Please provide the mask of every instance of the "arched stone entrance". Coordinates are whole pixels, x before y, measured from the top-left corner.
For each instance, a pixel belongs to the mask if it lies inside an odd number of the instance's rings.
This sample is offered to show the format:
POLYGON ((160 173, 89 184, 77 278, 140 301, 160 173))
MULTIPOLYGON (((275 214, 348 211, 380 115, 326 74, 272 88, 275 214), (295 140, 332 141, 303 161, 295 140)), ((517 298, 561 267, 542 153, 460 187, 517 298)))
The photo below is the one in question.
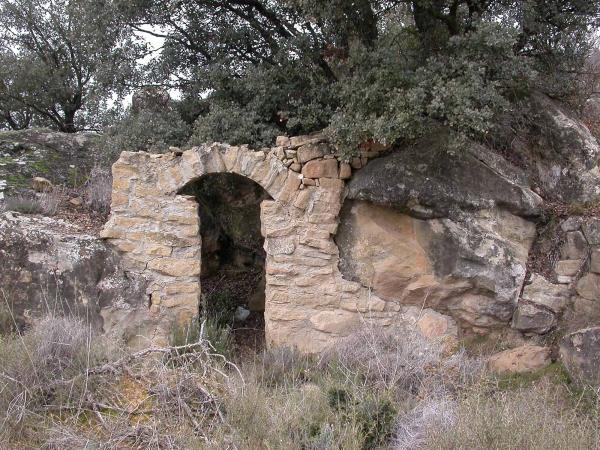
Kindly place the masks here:
MULTIPOLYGON (((382 300, 357 283, 344 280, 338 268, 339 252, 333 238, 337 228, 344 187, 344 166, 339 164, 332 152, 324 151, 320 140, 305 138, 304 142, 291 143, 263 151, 253 151, 244 146, 238 147, 220 144, 207 145, 180 152, 157 154, 123 152, 113 167, 113 185, 111 215, 102 233, 123 255, 127 269, 147 279, 148 305, 141 310, 127 312, 130 327, 136 327, 135 333, 144 342, 165 343, 174 325, 190 320, 197 312, 201 289, 200 281, 201 243, 199 228, 198 205, 193 197, 177 194, 186 184, 207 174, 227 172, 245 176, 262 186, 273 199, 261 203, 261 231, 265 241, 266 258, 265 309, 265 331, 267 344, 292 346, 307 352, 318 352, 338 337, 345 336, 360 324, 361 316, 368 320, 388 325, 400 311, 400 305, 382 300), (287 151, 296 151, 299 143, 307 147, 306 153, 312 151, 309 145, 318 144, 319 157, 302 164, 290 164, 282 155, 287 151), (292 165, 302 174, 287 167, 292 165)), ((110 331, 111 323, 106 322, 105 330, 110 331)))
POLYGON ((262 187, 248 178, 234 173, 212 173, 195 180, 184 187, 180 194, 193 196, 199 204, 201 247, 201 297, 200 314, 201 320, 208 320, 210 325, 230 328, 237 348, 246 350, 263 348, 264 344, 265 266, 266 256, 263 237, 261 231, 260 206, 263 201, 272 199, 262 187))

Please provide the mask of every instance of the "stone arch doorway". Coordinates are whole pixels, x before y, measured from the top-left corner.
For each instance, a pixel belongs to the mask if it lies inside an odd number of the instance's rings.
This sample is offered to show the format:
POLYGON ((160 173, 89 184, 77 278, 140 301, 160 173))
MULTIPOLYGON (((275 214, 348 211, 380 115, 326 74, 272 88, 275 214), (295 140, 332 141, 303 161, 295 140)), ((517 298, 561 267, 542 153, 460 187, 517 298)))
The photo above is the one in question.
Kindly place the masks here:
POLYGON ((272 198, 260 203, 261 234, 264 238, 265 260, 265 344, 295 347, 305 352, 318 352, 339 338, 350 334, 363 320, 384 326, 392 323, 401 313, 400 305, 382 300, 357 282, 345 280, 338 267, 339 251, 334 241, 344 189, 342 164, 337 161, 333 149, 321 137, 305 136, 283 140, 280 146, 260 151, 221 144, 206 145, 183 151, 176 150, 167 154, 150 154, 143 152, 123 152, 113 167, 111 215, 101 234, 121 252, 126 270, 145 281, 147 297, 137 305, 115 304, 102 310, 105 332, 128 330, 127 335, 136 337, 135 345, 167 344, 174 327, 188 322, 197 314, 201 295, 201 251, 200 222, 196 197, 179 193, 189 183, 211 174, 224 173, 241 175, 260 185, 272 198), (299 163, 290 164, 288 155, 297 153, 299 163), (304 162, 299 156, 303 147, 307 156, 304 162))
POLYGON ((199 317, 209 320, 218 326, 231 328, 238 346, 258 349, 264 346, 265 274, 266 253, 264 247, 264 238, 261 232, 260 206, 262 202, 273 200, 263 187, 246 177, 233 173, 212 173, 191 181, 179 191, 178 195, 192 196, 196 199, 200 221, 201 251, 201 271, 200 276, 201 294, 199 317))

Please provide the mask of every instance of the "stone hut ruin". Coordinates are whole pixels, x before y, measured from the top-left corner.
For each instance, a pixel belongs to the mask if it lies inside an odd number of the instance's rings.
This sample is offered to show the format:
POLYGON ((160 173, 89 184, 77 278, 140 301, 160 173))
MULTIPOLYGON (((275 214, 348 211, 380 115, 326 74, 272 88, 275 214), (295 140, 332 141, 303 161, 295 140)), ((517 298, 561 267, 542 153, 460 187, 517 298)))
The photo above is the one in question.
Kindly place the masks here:
MULTIPOLYGON (((321 350, 334 339, 347 335, 363 320, 387 325, 400 313, 400 305, 383 300, 357 282, 344 279, 339 269, 339 251, 333 237, 337 229, 345 178, 350 178, 351 165, 339 161, 321 135, 292 138, 280 138, 275 148, 255 152, 244 146, 213 144, 167 154, 156 154, 124 152, 113 166, 113 185, 111 215, 102 233, 122 254, 124 267, 147 280, 148 304, 144 311, 132 311, 127 320, 137 327, 136 335, 154 342, 164 342, 175 325, 185 323, 197 315, 202 289, 200 278, 202 245, 197 197, 184 194, 186 187, 211 174, 228 173, 246 177, 261 186, 270 197, 260 203, 260 220, 265 252, 265 336, 268 344, 292 346, 309 353, 321 350)), ((111 325, 105 313, 104 331, 110 331, 111 325)), ((360 159, 353 164, 358 168, 360 159)))

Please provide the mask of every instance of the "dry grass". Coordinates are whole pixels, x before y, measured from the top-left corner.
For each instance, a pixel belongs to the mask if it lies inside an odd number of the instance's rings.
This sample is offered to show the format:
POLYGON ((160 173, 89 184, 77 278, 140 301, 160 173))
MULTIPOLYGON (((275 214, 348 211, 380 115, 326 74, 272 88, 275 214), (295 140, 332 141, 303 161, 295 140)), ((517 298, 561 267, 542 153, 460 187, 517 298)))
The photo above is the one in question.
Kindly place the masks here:
POLYGON ((19 194, 7 196, 1 206, 0 212, 5 211, 13 211, 25 214, 40 214, 48 216, 54 216, 58 211, 63 195, 63 191, 59 188, 55 188, 51 191, 33 194, 19 194))
POLYGON ((347 377, 358 374, 364 379, 364 383, 381 389, 398 390, 414 393, 418 392, 428 374, 429 370, 439 363, 442 351, 441 346, 427 340, 417 331, 411 327, 401 327, 384 330, 378 329, 365 325, 362 329, 344 340, 330 351, 324 359, 331 368, 332 364, 347 377))
POLYGON ((92 210, 104 216, 108 216, 110 210, 112 187, 112 176, 109 170, 97 166, 92 169, 88 178, 83 187, 83 197, 86 205, 92 210))
POLYGON ((131 353, 118 350, 120 346, 93 335, 86 323, 71 319, 47 317, 25 333, 0 340, 0 404, 2 415, 0 438, 12 448, 151 449, 292 449, 323 450, 503 448, 597 448, 600 442, 599 425, 600 409, 596 402, 562 385, 563 377, 530 376, 518 383, 495 379, 485 372, 483 360, 470 358, 463 350, 448 358, 442 357, 439 347, 426 341, 412 329, 377 330, 367 327, 342 342, 322 357, 307 356, 288 349, 270 350, 235 365, 216 352, 205 338, 206 332, 186 334, 183 344, 131 353))
POLYGON ((427 442, 427 449, 471 449, 475 448, 496 449, 591 449, 600 447, 600 430, 597 419, 581 411, 578 405, 573 405, 566 388, 548 383, 541 383, 515 390, 490 392, 485 389, 481 389, 458 398, 453 424, 449 426, 436 427, 431 430, 427 442))

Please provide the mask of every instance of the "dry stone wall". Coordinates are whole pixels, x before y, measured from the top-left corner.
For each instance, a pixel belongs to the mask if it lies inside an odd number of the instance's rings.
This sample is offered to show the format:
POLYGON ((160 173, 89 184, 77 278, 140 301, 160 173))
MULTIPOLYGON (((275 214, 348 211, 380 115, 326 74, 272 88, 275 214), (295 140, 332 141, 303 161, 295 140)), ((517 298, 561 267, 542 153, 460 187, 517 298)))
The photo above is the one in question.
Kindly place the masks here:
POLYGON ((148 306, 142 321, 132 325, 148 342, 164 344, 176 323, 184 323, 197 314, 200 296, 201 244, 198 205, 193 197, 177 194, 183 187, 207 174, 227 172, 245 176, 262 186, 272 198, 261 203, 261 223, 266 253, 265 319, 266 337, 269 344, 293 346, 307 352, 318 352, 337 338, 347 335, 364 320, 385 326, 412 314, 395 302, 385 301, 357 282, 345 280, 338 269, 339 251, 333 239, 337 229, 344 188, 343 178, 349 177, 353 167, 361 167, 369 157, 356 158, 351 164, 338 161, 331 148, 319 134, 292 138, 279 137, 276 148, 253 151, 244 146, 238 147, 220 144, 205 145, 182 152, 177 149, 168 154, 156 154, 124 152, 113 166, 113 184, 111 216, 102 233, 123 255, 125 268, 147 279, 148 306))

